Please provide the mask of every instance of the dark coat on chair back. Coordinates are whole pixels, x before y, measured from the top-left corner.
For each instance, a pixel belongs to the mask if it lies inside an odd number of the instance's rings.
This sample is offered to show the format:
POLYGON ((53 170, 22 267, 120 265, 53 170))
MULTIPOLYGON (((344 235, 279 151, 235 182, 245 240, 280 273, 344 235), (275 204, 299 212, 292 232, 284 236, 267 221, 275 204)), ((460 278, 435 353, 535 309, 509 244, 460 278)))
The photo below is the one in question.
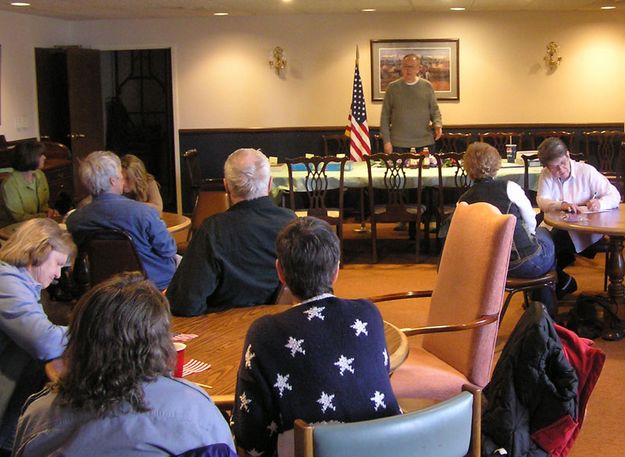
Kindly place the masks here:
POLYGON ((549 456, 566 443, 577 425, 578 407, 578 376, 566 357, 563 347, 551 319, 540 303, 534 302, 529 307, 516 326, 507 343, 497 364, 491 381, 483 390, 482 443, 482 455, 493 455, 493 451, 499 448, 505 448, 509 457, 528 457, 549 456), (535 439, 543 444, 547 441, 538 437, 559 435, 562 439, 549 441, 550 449, 543 449, 535 439))

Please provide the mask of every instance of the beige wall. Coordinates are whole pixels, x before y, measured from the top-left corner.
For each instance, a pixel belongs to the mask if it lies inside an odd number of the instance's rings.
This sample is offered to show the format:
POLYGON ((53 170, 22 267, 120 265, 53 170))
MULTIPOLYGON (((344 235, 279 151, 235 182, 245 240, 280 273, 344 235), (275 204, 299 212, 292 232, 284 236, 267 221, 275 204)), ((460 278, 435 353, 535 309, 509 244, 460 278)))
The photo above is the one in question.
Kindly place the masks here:
POLYGON ((364 14, 329 16, 220 17, 160 20, 79 22, 74 27, 76 42, 106 49, 163 46, 173 47, 179 128, 320 126, 345 124, 350 101, 355 47, 359 45, 361 53, 361 69, 371 125, 378 125, 381 104, 370 102, 370 71, 369 40, 393 38, 460 38, 460 102, 441 102, 444 122, 448 124, 484 123, 546 123, 623 122, 625 114, 625 14, 612 11, 580 14, 493 13, 425 14, 364 14), (278 44, 284 48, 289 62, 285 76, 281 79, 266 65, 271 49, 278 44), (543 62, 546 44, 553 40, 559 43, 563 62, 554 74, 548 74, 543 62))
POLYGON ((34 47, 73 43, 104 49, 124 49, 148 47, 171 47, 173 56, 177 128, 325 126, 345 124, 350 101, 355 46, 360 45, 361 69, 371 125, 378 125, 381 104, 370 102, 370 73, 369 40, 395 38, 460 38, 460 102, 441 102, 444 122, 448 124, 553 122, 557 123, 624 122, 625 112, 625 14, 613 11, 581 14, 488 13, 430 14, 363 14, 330 16, 218 17, 161 20, 89 21, 71 22, 0 12, 0 43, 2 47, 1 90, 1 133, 12 139, 37 135, 34 47), (285 76, 280 78, 266 65, 271 49, 277 45, 284 47, 289 61, 285 76), (547 43, 552 40, 559 42, 563 63, 553 74, 548 74, 542 61, 547 43))
POLYGON ((70 37, 70 31, 65 21, 54 20, 19 14, 0 12, 0 38, 1 52, 0 75, 0 133, 6 136, 7 140, 13 140, 38 136, 38 129, 34 47, 48 47, 59 44, 68 44, 70 37))

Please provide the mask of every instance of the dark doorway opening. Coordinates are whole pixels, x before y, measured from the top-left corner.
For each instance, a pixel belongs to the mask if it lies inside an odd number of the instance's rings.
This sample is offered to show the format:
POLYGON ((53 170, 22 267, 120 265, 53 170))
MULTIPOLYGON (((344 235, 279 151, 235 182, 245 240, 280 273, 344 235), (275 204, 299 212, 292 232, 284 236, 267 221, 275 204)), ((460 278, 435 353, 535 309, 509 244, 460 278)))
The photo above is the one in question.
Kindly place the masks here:
POLYGON ((142 50, 101 51, 102 75, 102 87, 105 104, 106 148, 122 155, 128 153, 135 154, 144 162, 149 173, 155 176, 161 187, 161 192, 165 211, 176 211, 176 199, 172 80, 170 49, 146 49, 142 50))

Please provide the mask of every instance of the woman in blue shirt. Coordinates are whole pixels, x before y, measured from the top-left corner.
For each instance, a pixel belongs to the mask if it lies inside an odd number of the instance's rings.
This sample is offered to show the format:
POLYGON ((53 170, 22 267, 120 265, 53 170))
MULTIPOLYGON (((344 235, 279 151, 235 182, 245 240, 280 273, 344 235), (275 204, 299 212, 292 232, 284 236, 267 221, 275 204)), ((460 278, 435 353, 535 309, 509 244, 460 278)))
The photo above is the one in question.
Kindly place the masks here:
POLYGON ((27 397, 42 388, 45 381, 43 362, 60 357, 66 346, 66 327, 58 326, 50 322, 41 305, 41 289, 49 286, 52 281, 60 276, 61 268, 75 256, 76 249, 70 234, 59 227, 57 223, 49 219, 39 218, 25 222, 0 249, 0 370, 3 374, 0 378, 0 450, 10 450, 18 417, 23 404, 27 397))

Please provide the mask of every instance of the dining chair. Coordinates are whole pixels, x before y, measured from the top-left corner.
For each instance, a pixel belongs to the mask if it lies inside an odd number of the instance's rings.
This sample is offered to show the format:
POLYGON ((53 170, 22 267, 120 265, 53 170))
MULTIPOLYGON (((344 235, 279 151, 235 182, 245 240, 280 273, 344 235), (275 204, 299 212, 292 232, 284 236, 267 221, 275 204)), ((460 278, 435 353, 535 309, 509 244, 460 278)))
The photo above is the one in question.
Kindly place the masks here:
POLYGON ((129 234, 123 231, 114 229, 98 229, 90 232, 79 248, 74 273, 74 277, 82 292, 98 284, 116 274, 128 271, 138 271, 146 276, 144 268, 129 234))
POLYGON ((400 415, 365 421, 349 423, 324 423, 311 425, 298 418, 294 425, 294 457, 331 457, 352 455, 362 457, 395 456, 444 457, 481 456, 481 390, 465 386, 464 390, 451 398, 424 409, 400 415))
POLYGON ((539 145, 546 139, 552 137, 559 138, 565 143, 568 148, 570 152, 576 152, 574 147, 575 133, 574 131, 567 131, 543 130, 545 131, 532 131, 530 134, 530 146, 532 150, 537 150, 539 145))
POLYGON ((193 211, 191 218, 191 225, 188 231, 186 241, 177 242, 177 252, 181 255, 185 254, 192 236, 199 229, 206 218, 213 215, 226 211, 229 207, 229 198, 226 190, 204 190, 200 189, 197 194, 193 211))
POLYGON ((452 132, 448 133, 443 133, 437 142, 437 153, 464 153, 472 141, 473 135, 470 133, 455 133, 452 132))
POLYGON ((517 144, 517 150, 522 150, 523 144, 523 133, 519 132, 487 132, 485 133, 479 133, 480 141, 487 143, 495 147, 503 158, 507 157, 506 156, 505 144, 517 144))
POLYGON ((327 135, 322 135, 322 139, 324 144, 324 156, 335 156, 338 154, 344 154, 349 155, 350 142, 350 138, 344 134, 331 134, 327 135))
POLYGON ((422 168, 424 157, 413 153, 393 153, 389 154, 376 154, 365 156, 368 173, 368 186, 371 227, 372 257, 375 264, 378 260, 377 237, 377 223, 386 223, 407 222, 414 226, 416 262, 420 261, 420 224, 426 209, 422 202, 422 168), (414 174, 407 175, 411 160, 417 170, 415 179, 414 174))
POLYGON ((625 132, 619 131, 591 131, 582 133, 585 139, 585 153, 587 162, 595 166, 611 183, 615 185, 621 194, 621 201, 625 201, 625 148, 622 143, 625 142, 625 132))
POLYGON ((457 395, 464 384, 471 384, 482 389, 490 379, 498 328, 497 324, 502 306, 515 221, 513 215, 502 215, 495 206, 482 202, 469 205, 463 202, 458 205, 453 215, 446 241, 441 256, 436 282, 433 291, 411 291, 368 298, 375 303, 431 297, 426 327, 401 329, 408 336, 423 335, 422 339, 409 337, 410 352, 407 360, 396 369, 390 381, 397 397, 443 400, 457 395))
POLYGON ((348 160, 346 156, 340 158, 333 156, 314 156, 310 158, 302 157, 286 159, 289 179, 289 197, 290 207, 298 217, 312 216, 324 220, 330 224, 336 226, 337 236, 339 237, 341 253, 341 261, 343 255, 344 181, 345 166, 348 160), (332 170, 338 172, 338 178, 329 174, 332 170), (301 171, 303 176, 294 174, 301 171), (337 200, 330 200, 336 196, 337 200))
MULTIPOLYGON (((438 182, 434 208, 429 211, 427 224, 429 227, 431 215, 435 216, 436 233, 438 234, 442 225, 452 214, 461 195, 468 190, 472 184, 472 180, 467 174, 463 166, 463 161, 464 153, 442 153, 436 154, 438 177, 438 182)), ((440 251, 441 238, 437 237, 438 247, 440 251)))
POLYGON ((194 202, 197 198, 197 195, 200 189, 220 191, 225 191, 222 178, 203 178, 199 160, 199 152, 195 147, 184 152, 183 156, 189 176, 190 185, 193 193, 194 202))

